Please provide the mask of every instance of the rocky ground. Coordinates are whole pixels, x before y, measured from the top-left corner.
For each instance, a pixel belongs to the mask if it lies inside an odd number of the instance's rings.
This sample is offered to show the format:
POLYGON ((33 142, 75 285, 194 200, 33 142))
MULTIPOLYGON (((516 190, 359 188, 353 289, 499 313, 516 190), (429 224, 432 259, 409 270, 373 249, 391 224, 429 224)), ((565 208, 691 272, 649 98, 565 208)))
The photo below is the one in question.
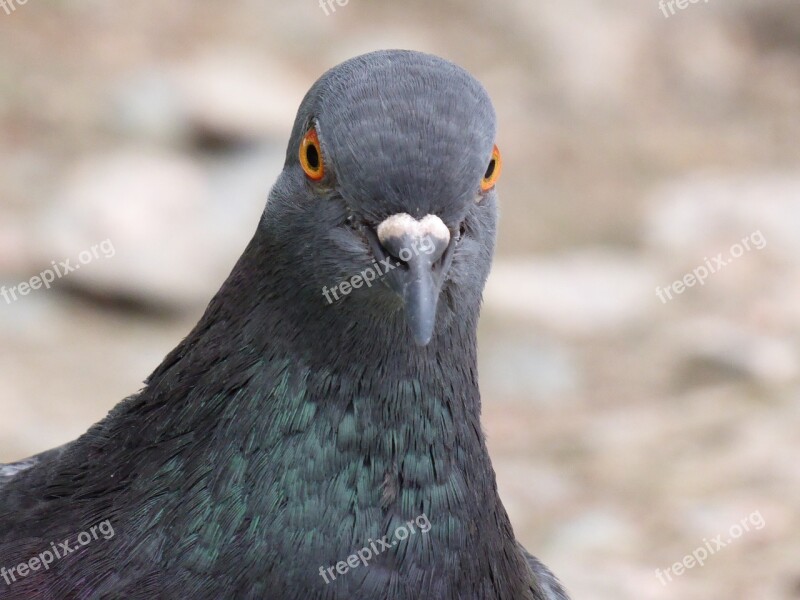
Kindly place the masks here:
POLYGON ((791 0, 710 0, 664 16, 656 0, 562 0, 556 4, 523 0, 384 3, 353 0, 326 16, 316 2, 150 3, 52 3, 33 0, 0 19, 0 284, 16 285, 58 262, 96 248, 82 269, 13 303, 0 299, 0 461, 16 459, 75 438, 140 383, 190 328, 246 243, 281 164, 290 125, 303 92, 321 71, 352 55, 381 47, 411 47, 448 56, 477 73, 496 99, 505 161, 499 255, 486 295, 480 342, 485 422, 504 500, 521 539, 560 574, 578 600, 800 599, 800 143, 800 7, 791 0), (726 546, 662 586, 657 575, 719 536, 726 546))

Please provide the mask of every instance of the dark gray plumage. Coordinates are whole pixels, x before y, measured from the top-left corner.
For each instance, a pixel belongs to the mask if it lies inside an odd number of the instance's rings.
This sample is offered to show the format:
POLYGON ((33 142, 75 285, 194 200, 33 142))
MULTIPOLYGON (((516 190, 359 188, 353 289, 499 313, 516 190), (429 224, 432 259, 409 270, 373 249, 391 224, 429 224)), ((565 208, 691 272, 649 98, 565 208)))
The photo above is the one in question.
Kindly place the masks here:
POLYGON ((286 162, 252 241, 198 325, 149 378, 145 387, 74 443, 0 471, 0 566, 11 567, 104 519, 113 524, 115 536, 86 545, 51 566, 0 586, 3 598, 169 598, 566 600, 566 596, 552 574, 518 544, 500 500, 481 427, 476 362, 476 328, 481 297, 493 253, 497 210, 495 189, 480 190, 491 160, 496 132, 494 111, 484 88, 465 71, 437 57, 393 50, 354 58, 322 76, 303 101, 290 139, 286 162), (423 513, 431 528, 400 541, 361 566, 325 583, 322 571, 423 513), (376 258, 393 267, 376 285, 361 285, 328 304, 322 292, 373 266, 376 258), (326 172, 318 181, 305 173, 299 148, 313 132, 321 145, 304 156, 308 166, 326 172), (402 258, 402 245, 421 241, 423 232, 431 235, 431 252, 402 258))

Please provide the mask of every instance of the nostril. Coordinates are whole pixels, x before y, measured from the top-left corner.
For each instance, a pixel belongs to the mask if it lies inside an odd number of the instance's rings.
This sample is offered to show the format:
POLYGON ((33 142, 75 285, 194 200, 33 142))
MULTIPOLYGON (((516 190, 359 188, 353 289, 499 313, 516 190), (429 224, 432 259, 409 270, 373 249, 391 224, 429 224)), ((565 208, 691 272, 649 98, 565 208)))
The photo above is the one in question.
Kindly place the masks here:
POLYGON ((459 241, 466 235, 467 231, 467 229, 465 221, 462 221, 459 227, 457 241, 459 241))

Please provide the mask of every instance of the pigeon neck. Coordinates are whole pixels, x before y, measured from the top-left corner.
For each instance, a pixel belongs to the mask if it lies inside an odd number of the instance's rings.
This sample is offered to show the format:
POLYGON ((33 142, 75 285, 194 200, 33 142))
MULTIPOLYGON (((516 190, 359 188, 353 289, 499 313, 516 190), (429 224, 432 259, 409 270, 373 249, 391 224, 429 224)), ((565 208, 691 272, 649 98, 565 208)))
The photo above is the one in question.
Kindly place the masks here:
MULTIPOLYGON (((294 290, 280 287, 269 271, 254 284, 251 268, 236 269, 196 328, 151 377, 146 394, 148 410, 164 409, 153 434, 164 444, 202 430, 207 432, 192 455, 211 457, 215 482, 234 482, 243 501, 241 511, 259 527, 226 532, 293 560, 285 575, 287 586, 320 565, 334 565, 371 540, 391 538, 399 526, 410 521, 430 522, 430 529, 384 552, 370 572, 377 590, 387 588, 381 577, 395 572, 402 581, 419 577, 420 569, 437 578, 434 586, 449 593, 438 597, 529 598, 530 575, 497 492, 495 479, 481 427, 476 361, 477 309, 455 318, 449 312, 452 299, 440 307, 441 325, 428 347, 411 344, 400 314, 373 319, 351 302, 324 314, 315 313, 294 290)), ((349 577, 341 585, 360 585, 361 577, 349 577)))

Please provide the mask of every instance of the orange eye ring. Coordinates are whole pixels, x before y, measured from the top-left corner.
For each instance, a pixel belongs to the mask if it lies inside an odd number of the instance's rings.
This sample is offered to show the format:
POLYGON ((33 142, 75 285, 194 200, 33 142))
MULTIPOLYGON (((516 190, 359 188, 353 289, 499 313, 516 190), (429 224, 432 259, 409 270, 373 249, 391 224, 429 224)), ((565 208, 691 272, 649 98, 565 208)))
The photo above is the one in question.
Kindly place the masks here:
POLYGON ((497 145, 495 145, 493 151, 486 173, 481 183, 481 192, 489 192, 495 185, 499 179, 502 172, 502 157, 497 145))
POLYGON ((311 128, 306 134, 300 145, 299 156, 300 163, 306 175, 313 181, 320 181, 325 175, 325 167, 323 159, 321 146, 317 132, 315 128, 311 128))

